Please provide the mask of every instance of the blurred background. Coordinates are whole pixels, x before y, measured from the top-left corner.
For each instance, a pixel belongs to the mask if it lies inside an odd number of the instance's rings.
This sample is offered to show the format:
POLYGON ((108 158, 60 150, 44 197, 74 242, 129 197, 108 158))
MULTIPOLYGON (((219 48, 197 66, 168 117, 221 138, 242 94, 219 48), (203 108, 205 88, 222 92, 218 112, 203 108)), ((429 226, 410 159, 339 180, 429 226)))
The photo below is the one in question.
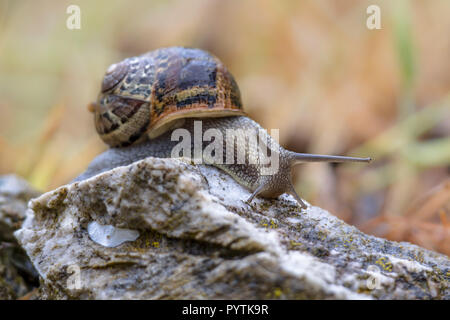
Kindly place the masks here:
POLYGON ((107 148, 95 133, 92 116, 86 109, 87 104, 96 99, 104 73, 109 65, 122 59, 161 47, 179 45, 196 47, 208 50, 220 58, 234 75, 239 84, 246 112, 265 128, 279 128, 281 145, 298 152, 368 156, 376 159, 370 165, 360 164, 341 165, 309 164, 295 168, 295 185, 300 195, 313 204, 327 209, 338 217, 368 233, 398 241, 409 241, 450 256, 450 0, 412 1, 251 0, 127 1, 0 1, 0 174, 18 173, 41 191, 47 191, 66 183, 83 171, 92 158, 107 148), (67 6, 77 4, 81 10, 81 30, 69 30, 66 26, 67 6), (381 30, 369 30, 366 25, 368 6, 373 4, 381 7, 381 30))

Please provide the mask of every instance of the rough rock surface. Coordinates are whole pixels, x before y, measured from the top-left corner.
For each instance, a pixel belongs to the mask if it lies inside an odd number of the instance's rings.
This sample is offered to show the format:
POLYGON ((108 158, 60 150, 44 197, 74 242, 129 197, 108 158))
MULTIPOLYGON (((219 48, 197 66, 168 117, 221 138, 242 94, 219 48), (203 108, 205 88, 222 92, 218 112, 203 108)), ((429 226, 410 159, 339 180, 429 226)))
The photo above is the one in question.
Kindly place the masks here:
POLYGON ((308 206, 307 210, 300 211, 293 197, 284 195, 277 200, 256 199, 251 205, 244 203, 250 193, 235 182, 226 174, 210 166, 194 166, 183 160, 148 158, 128 166, 116 168, 83 181, 63 186, 31 201, 24 224, 15 234, 31 258, 41 277, 42 298, 120 299, 285 299, 372 299, 449 299, 450 260, 445 256, 408 243, 397 243, 367 235, 350 226, 318 207, 308 206), (119 228, 119 232, 106 234, 102 239, 137 230, 140 236, 134 241, 127 241, 115 247, 104 246, 95 241, 103 229, 119 228), (95 233, 89 234, 88 229, 96 229, 95 233))
POLYGON ((18 229, 25 218, 25 214, 28 200, 39 195, 37 191, 30 187, 26 181, 14 175, 6 175, 0 177, 0 299, 15 299, 27 293, 37 282, 38 276, 27 256, 14 237, 13 232, 18 229))

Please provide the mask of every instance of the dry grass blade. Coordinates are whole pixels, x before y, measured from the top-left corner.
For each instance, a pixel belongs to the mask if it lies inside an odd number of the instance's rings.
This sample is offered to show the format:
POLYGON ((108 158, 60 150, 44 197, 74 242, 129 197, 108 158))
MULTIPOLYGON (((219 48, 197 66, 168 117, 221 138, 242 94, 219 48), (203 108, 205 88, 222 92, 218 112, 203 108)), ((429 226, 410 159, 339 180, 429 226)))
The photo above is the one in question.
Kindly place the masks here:
POLYGON ((411 206, 405 213, 405 217, 410 217, 422 221, 429 220, 433 218, 439 219, 443 222, 446 221, 446 215, 450 213, 450 179, 447 180, 435 188, 430 191, 420 199, 414 202, 411 206))

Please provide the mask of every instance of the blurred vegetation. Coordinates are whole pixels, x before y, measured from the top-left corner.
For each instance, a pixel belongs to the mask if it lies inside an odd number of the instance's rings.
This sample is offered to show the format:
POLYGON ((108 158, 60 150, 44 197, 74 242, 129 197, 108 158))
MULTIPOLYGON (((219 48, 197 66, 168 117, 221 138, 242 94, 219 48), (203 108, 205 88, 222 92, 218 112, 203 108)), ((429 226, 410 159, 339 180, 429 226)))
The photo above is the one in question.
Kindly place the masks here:
POLYGON ((0 1, 0 174, 14 172, 25 177, 37 188, 46 191, 68 182, 83 170, 94 156, 106 149, 95 132, 92 119, 85 106, 96 98, 104 72, 111 63, 164 46, 182 45, 203 48, 217 55, 229 68, 239 83, 245 107, 250 116, 267 128, 280 128, 280 141, 285 147, 300 152, 370 156, 376 159, 371 165, 341 165, 309 164, 296 168, 296 188, 303 197, 367 232, 399 241, 411 241, 428 248, 450 254, 450 13, 450 0, 418 1, 245 0, 133 1, 0 1), (72 3, 81 7, 81 30, 66 29, 66 9, 72 3), (366 9, 371 3, 381 6, 381 30, 368 30, 366 9))

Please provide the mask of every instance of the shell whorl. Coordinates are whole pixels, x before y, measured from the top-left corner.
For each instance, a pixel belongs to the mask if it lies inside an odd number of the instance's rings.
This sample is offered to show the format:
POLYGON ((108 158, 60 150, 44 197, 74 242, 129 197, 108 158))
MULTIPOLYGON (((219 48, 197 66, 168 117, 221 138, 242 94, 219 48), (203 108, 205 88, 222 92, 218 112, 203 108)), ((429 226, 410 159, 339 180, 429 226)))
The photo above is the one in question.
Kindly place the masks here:
POLYGON ((220 60, 203 50, 178 47, 172 47, 155 50, 140 56, 126 59, 110 67, 104 77, 100 94, 94 110, 96 129, 103 141, 112 147, 129 145, 141 140, 148 135, 152 138, 158 136, 168 129, 177 119, 197 117, 221 117, 239 115, 244 115, 239 89, 233 77, 220 60))

